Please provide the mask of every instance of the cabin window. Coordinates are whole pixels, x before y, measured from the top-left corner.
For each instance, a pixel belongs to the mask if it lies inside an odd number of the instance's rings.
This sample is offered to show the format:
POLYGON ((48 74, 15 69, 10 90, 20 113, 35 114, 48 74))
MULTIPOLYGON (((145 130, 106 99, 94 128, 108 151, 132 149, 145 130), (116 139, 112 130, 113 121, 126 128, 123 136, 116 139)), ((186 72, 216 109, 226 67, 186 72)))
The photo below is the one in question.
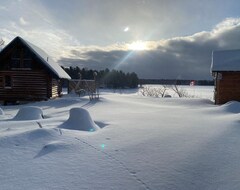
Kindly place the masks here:
POLYGON ((20 59, 21 55, 21 49, 17 49, 13 52, 12 56, 13 60, 15 57, 16 59, 20 59))
POLYGON ((31 59, 31 55, 30 50, 29 52, 26 48, 23 52, 23 58, 26 59, 31 59))
POLYGON ((28 50, 24 49, 17 49, 13 52, 11 62, 11 69, 14 70, 30 70, 32 66, 32 61, 31 54, 28 50))
POLYGON ((7 74, 4 78, 4 88, 12 88, 12 77, 8 75, 7 74))
POLYGON ((11 62, 11 68, 20 68, 21 58, 21 49, 17 49, 13 52, 11 62))
POLYGON ((11 67, 12 69, 19 68, 20 68, 20 59, 17 59, 13 58, 11 62, 11 67))
POLYGON ((32 60, 30 51, 29 51, 25 49, 23 52, 23 68, 28 69, 26 68, 30 69, 32 66, 32 60))
POLYGON ((30 59, 24 59, 23 62, 23 68, 28 69, 26 68, 31 69, 32 64, 32 60, 30 59))

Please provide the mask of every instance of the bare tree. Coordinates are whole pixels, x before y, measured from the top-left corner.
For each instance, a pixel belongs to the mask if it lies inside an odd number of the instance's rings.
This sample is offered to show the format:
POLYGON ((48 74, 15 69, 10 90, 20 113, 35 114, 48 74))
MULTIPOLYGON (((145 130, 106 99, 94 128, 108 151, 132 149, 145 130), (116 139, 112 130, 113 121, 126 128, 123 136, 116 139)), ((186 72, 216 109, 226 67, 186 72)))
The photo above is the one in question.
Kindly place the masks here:
POLYGON ((3 39, 0 39, 0 52, 2 50, 1 46, 3 46, 5 42, 3 39))
POLYGON ((3 46, 5 42, 1 37, 0 42, 0 46, 3 46))
POLYGON ((141 89, 140 92, 143 96, 158 97, 164 97, 166 92, 168 88, 168 86, 164 85, 160 87, 152 87, 146 86, 141 89))
POLYGON ((195 98, 195 96, 188 93, 186 89, 181 88, 177 85, 175 84, 173 85, 164 85, 155 87, 145 86, 144 87, 140 89, 139 93, 144 96, 157 97, 155 98, 164 97, 171 97, 171 95, 167 95, 169 94, 166 92, 172 91, 176 93, 178 97, 183 98, 181 97, 190 98, 195 98))
POLYGON ((185 89, 180 88, 175 84, 176 85, 172 85, 171 88, 180 98, 183 97, 190 97, 190 96, 185 89))

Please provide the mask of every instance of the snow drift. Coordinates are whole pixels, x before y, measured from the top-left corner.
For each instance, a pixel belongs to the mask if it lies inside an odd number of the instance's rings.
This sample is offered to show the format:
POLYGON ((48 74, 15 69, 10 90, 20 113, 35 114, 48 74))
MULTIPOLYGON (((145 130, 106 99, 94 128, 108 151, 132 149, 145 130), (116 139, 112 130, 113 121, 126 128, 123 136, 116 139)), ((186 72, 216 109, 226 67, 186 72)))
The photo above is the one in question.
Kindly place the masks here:
POLYGON ((59 141, 53 141, 51 142, 50 142, 43 146, 42 148, 39 152, 34 158, 38 158, 46 155, 53 152, 62 150, 63 151, 64 151, 71 146, 63 142, 59 141))
POLYGON ((231 113, 240 113, 240 102, 235 101, 231 101, 229 102, 228 102, 220 107, 224 110, 222 111, 225 111, 231 113))
POLYGON ((91 117, 89 113, 86 109, 80 108, 72 108, 70 111, 70 115, 67 121, 65 122, 61 125, 58 127, 61 128, 75 130, 86 131, 90 131, 90 132, 98 130, 99 128, 94 122, 91 117))
POLYGON ((19 109, 18 113, 16 115, 13 119, 14 120, 35 120, 42 119, 43 117, 43 113, 41 108, 33 106, 27 106, 29 107, 24 107, 19 109))
POLYGON ((0 109, 0 115, 5 115, 3 110, 2 109, 1 107, 0 109))

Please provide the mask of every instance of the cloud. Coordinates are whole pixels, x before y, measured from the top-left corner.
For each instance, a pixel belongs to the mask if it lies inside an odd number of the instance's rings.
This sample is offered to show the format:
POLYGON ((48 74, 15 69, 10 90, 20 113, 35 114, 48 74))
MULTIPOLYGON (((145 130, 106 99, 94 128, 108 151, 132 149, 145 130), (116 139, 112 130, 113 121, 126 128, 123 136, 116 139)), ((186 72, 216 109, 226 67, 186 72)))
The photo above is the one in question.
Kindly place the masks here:
POLYGON ((1 6, 0 4, 0 10, 3 11, 7 11, 8 10, 6 6, 1 6))
MULTIPOLYGON (((89 16, 89 10, 84 12, 78 10, 76 14, 67 14, 68 10, 65 6, 61 6, 63 13, 56 8, 56 4, 50 1, 35 1, 25 0, 20 3, 12 2, 2 6, 8 7, 9 11, 14 14, 5 15, 5 11, 0 12, 3 22, 0 33, 6 44, 16 36, 20 36, 43 49, 53 58, 63 65, 68 66, 78 66, 96 69, 115 68, 131 72, 136 71, 140 78, 170 78, 211 79, 210 71, 211 57, 212 51, 218 49, 235 49, 240 48, 239 40, 240 38, 240 18, 227 18, 215 26, 209 31, 202 31, 188 36, 157 40, 159 35, 150 36, 156 32, 158 33, 165 29, 177 32, 175 24, 168 20, 166 16, 161 20, 162 17, 158 15, 159 19, 152 25, 146 24, 156 15, 150 15, 152 8, 146 9, 142 12, 142 4, 136 14, 140 15, 136 21, 133 16, 128 20, 129 14, 122 12, 118 14, 107 6, 104 5, 103 10, 110 10, 109 14, 104 14, 98 19, 99 14, 89 16), (144 42, 148 50, 142 51, 131 51, 129 48, 133 42, 139 40, 144 42), (154 28, 163 22, 172 26, 164 25, 159 28, 154 28), (123 32, 123 26, 131 28, 128 32, 123 32), (64 13, 66 13, 66 18, 70 17, 71 21, 66 19, 64 13), (75 18, 81 18, 76 22, 75 18), (125 19, 121 20, 123 14, 125 19), (109 15, 114 15, 114 17, 109 17, 109 15), (145 31, 141 27, 149 30, 145 31), (100 22, 103 20, 109 22, 100 22), (139 24, 135 24, 138 20, 139 24), (144 33, 141 35, 137 33, 144 33), (146 41, 149 39, 153 41, 146 41), (148 36, 144 38, 140 37, 148 36), (144 20, 144 22, 139 21, 144 20)), ((74 4, 69 4, 64 1, 60 1, 66 5, 77 8, 74 4)), ((93 9, 99 11, 98 6, 93 9)), ((131 7, 135 7, 135 3, 133 3, 131 7)), ((187 33, 194 31, 189 29, 187 33)), ((122 11, 125 11, 123 4, 122 11)), ((154 6, 157 10, 159 6, 154 6)), ((180 23, 186 23, 186 20, 180 23)), ((74 3, 79 3, 79 0, 74 3)), ((89 5, 92 5, 92 0, 89 5)), ((170 34, 175 36, 175 33, 170 34)))
POLYGON ((20 17, 19 22, 21 25, 25 26, 29 24, 29 22, 28 22, 22 17, 20 17))
POLYGON ((226 18, 225 20, 216 25, 213 31, 217 33, 218 31, 222 31, 233 27, 238 26, 240 25, 240 18, 226 18))
POLYGON ((228 18, 218 24, 210 31, 203 31, 190 36, 180 37, 176 37, 171 39, 147 42, 149 47, 152 47, 146 51, 131 51, 126 48, 127 44, 115 44, 110 46, 100 47, 79 47, 71 50, 71 57, 62 57, 58 62, 66 66, 77 66, 95 69, 116 68, 131 72, 136 71, 140 78, 150 78, 195 79, 211 79, 210 68, 212 51, 222 49, 239 49, 240 47, 239 41, 240 37, 240 19, 236 18, 228 18))

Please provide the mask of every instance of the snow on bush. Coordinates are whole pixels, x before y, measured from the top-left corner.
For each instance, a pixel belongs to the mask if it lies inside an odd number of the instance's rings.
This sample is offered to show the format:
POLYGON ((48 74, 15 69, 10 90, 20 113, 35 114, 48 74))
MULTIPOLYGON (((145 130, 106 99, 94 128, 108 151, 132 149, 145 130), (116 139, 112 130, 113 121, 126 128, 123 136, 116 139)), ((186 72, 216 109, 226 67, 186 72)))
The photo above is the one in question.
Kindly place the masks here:
POLYGON ((143 96, 158 97, 162 97, 167 98, 171 97, 176 98, 178 97, 183 98, 201 98, 213 100, 214 93, 214 87, 212 86, 198 86, 178 85, 144 85, 143 88, 140 88, 139 93, 139 94, 143 96))
POLYGON ((159 86, 145 86, 139 91, 141 95, 145 96, 156 97, 166 97, 168 98, 172 96, 168 93, 174 94, 173 93, 178 97, 183 98, 181 97, 194 98, 194 96, 193 95, 189 95, 186 89, 180 88, 176 85, 163 85, 159 86))
POLYGON ((143 96, 158 97, 165 97, 165 94, 168 88, 168 86, 164 85, 160 87, 155 87, 145 86, 139 91, 143 96))
POLYGON ((67 121, 65 122, 61 125, 58 127, 61 128, 75 130, 86 131, 90 131, 90 132, 98 130, 99 128, 94 122, 91 117, 89 113, 86 109, 80 108, 72 108, 70 111, 70 115, 67 121))
POLYGON ((13 119, 14 120, 35 120, 42 119, 43 117, 43 113, 41 108, 33 106, 27 106, 29 107, 24 107, 19 109, 18 113, 16 115, 13 119))

